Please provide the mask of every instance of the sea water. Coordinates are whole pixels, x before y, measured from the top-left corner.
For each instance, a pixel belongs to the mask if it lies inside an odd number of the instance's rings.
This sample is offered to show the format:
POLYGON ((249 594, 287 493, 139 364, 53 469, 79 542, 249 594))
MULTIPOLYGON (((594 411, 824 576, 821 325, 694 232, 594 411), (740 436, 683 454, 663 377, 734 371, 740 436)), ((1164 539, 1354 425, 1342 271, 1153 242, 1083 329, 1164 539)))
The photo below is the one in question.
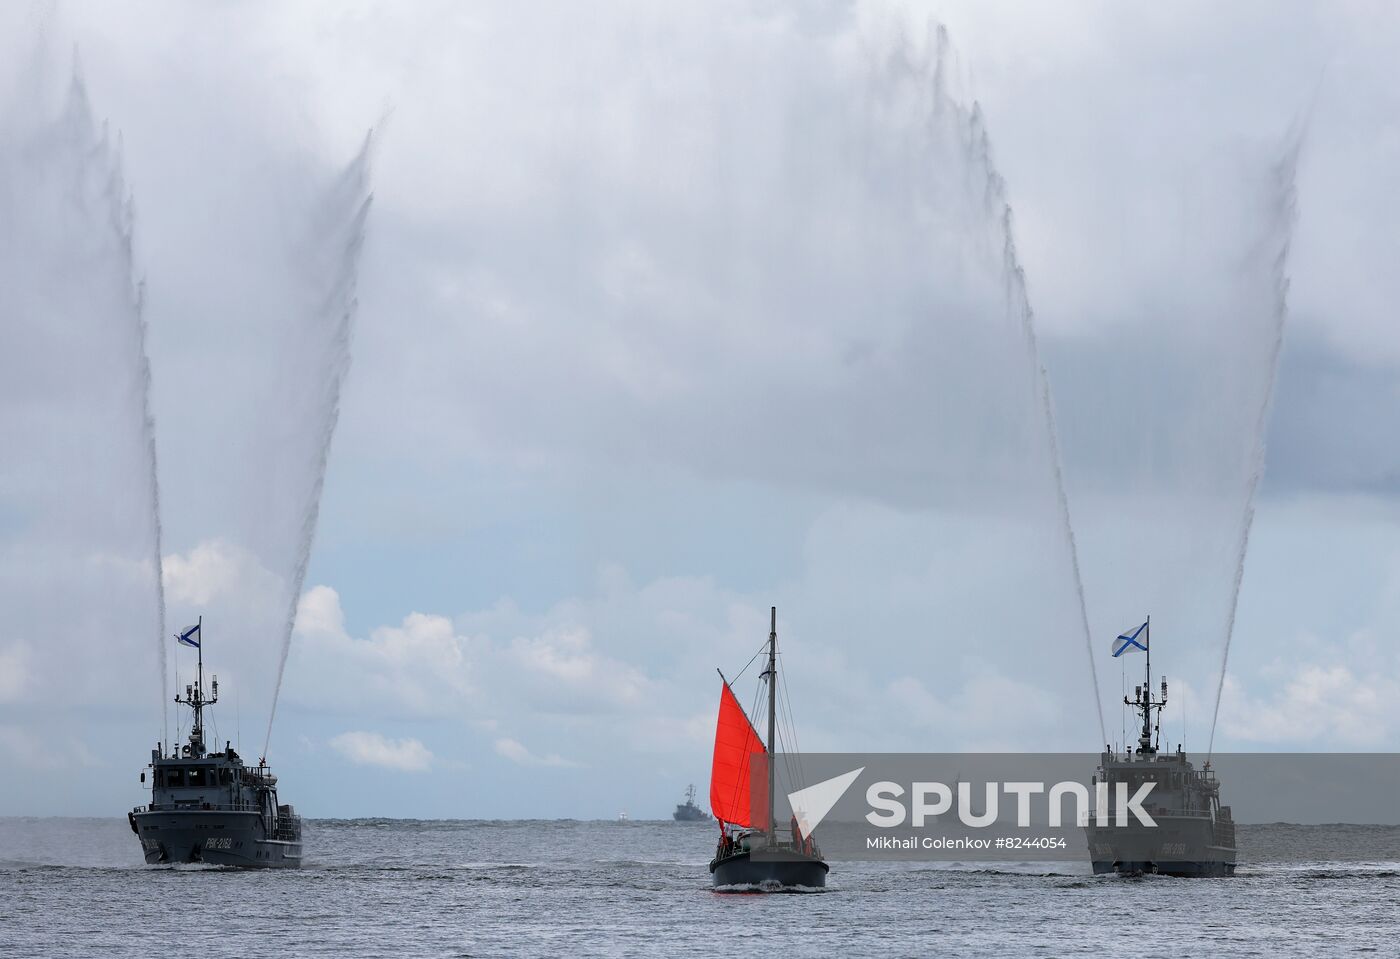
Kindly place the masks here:
POLYGON ((1268 852, 1305 830, 1333 830, 1321 847, 1396 849, 1400 827, 1242 826, 1240 872, 1230 879, 1092 876, 1087 862, 984 866, 973 863, 833 863, 827 890, 803 894, 728 894, 712 891, 707 867, 716 831, 714 824, 668 822, 317 820, 306 825, 307 859, 302 869, 263 872, 197 866, 147 867, 125 821, 117 819, 0 819, 0 955, 7 956, 619 956, 986 956, 1095 954, 1140 956, 1393 954, 1400 929, 1400 862, 1285 862, 1268 852))

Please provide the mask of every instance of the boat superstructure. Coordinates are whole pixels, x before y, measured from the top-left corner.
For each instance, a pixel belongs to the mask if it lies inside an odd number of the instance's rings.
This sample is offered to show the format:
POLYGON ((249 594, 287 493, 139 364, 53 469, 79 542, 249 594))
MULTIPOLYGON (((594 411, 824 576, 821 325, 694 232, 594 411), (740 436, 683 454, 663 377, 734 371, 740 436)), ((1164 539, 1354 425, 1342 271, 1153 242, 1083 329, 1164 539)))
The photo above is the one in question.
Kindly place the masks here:
POLYGON ((1157 874, 1180 876, 1233 876, 1237 861, 1235 827, 1230 807, 1220 804, 1220 785, 1208 760, 1197 771, 1179 744, 1176 752, 1160 752, 1161 713, 1167 704, 1168 686, 1164 676, 1156 698, 1150 684, 1150 619, 1134 634, 1121 636, 1146 654, 1146 684, 1135 688, 1134 698, 1123 701, 1141 716, 1142 725, 1136 749, 1129 746, 1121 753, 1108 746, 1101 756, 1094 785, 1107 784, 1111 815, 1109 823, 1101 825, 1092 820, 1085 824, 1094 873, 1157 874), (1117 796, 1134 796, 1146 783, 1152 786, 1142 806, 1156 825, 1148 826, 1128 816, 1126 825, 1117 825, 1117 796), (1136 636, 1143 635, 1144 642, 1137 644, 1136 636))
POLYGON ((207 699, 202 676, 202 621, 176 637, 180 643, 200 650, 196 679, 175 702, 192 710, 193 718, 188 740, 167 752, 163 743, 152 750, 149 771, 151 778, 151 802, 128 813, 131 828, 141 842, 147 864, 205 863, 249 867, 284 867, 300 865, 302 854, 302 823, 291 806, 278 804, 277 778, 261 759, 257 766, 247 766, 229 741, 220 752, 207 752, 205 741, 204 710, 218 702, 218 679, 213 676, 207 699))
POLYGON ((762 676, 768 686, 767 746, 759 737, 723 675, 711 781, 711 807, 720 824, 720 835, 715 855, 709 866, 715 888, 740 890, 768 890, 824 887, 828 868, 812 836, 802 836, 795 817, 787 829, 779 829, 772 823, 774 807, 774 756, 777 696, 776 607, 771 609, 771 623, 767 654, 767 667, 762 676), (751 802, 751 775, 753 762, 761 762, 766 772, 766 795, 758 806, 751 802))

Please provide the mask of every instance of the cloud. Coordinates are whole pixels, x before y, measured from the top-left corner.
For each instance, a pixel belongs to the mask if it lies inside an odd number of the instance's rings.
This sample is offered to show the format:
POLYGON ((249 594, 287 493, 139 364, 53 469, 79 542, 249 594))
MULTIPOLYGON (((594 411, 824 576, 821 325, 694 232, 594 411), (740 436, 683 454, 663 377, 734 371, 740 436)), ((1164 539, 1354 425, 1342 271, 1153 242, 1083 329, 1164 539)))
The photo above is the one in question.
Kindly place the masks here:
POLYGON ((1280 681, 1270 687, 1247 687, 1233 677, 1227 678, 1221 721, 1222 732, 1240 744, 1284 745, 1296 749, 1383 749, 1392 746, 1400 730, 1393 708, 1400 694, 1400 670, 1376 669, 1377 663, 1364 666, 1339 661, 1325 662, 1273 664, 1280 681))
POLYGON ((511 738, 498 738, 494 744, 494 750, 501 756, 519 765, 525 766, 576 767, 581 764, 564 759, 556 754, 551 754, 544 756, 537 756, 516 740, 511 738))
POLYGON ((281 589, 280 578, 264 567, 254 553, 222 539, 217 538, 201 542, 184 553, 171 553, 163 557, 163 575, 167 601, 173 604, 204 608, 214 602, 232 597, 247 603, 276 599, 281 589))
POLYGON ((434 764, 434 755, 416 738, 390 739, 378 733, 361 731, 349 731, 336 736, 330 740, 330 746, 352 763, 409 772, 426 772, 434 764))
POLYGON ((316 586, 304 593, 298 606, 297 627, 290 665, 287 693, 291 701, 322 708, 352 710, 357 714, 422 718, 456 715, 470 709, 476 695, 474 641, 456 633, 449 618, 410 612, 398 626, 376 627, 367 638, 354 638, 346 631, 338 593, 328 586, 316 586))
POLYGON ((511 640, 502 657, 507 663, 515 664, 529 680, 542 708, 565 711, 584 710, 619 711, 642 705, 654 698, 653 684, 638 667, 600 655, 594 648, 589 630, 580 626, 569 628, 549 628, 541 635, 533 637, 516 637, 511 640))
POLYGON ((294 700, 334 708, 349 708, 386 716, 490 718, 497 711, 526 705, 542 712, 560 715, 610 714, 651 707, 661 698, 653 682, 635 665, 600 654, 593 645, 589 629, 574 621, 555 622, 559 613, 530 624, 527 617, 496 625, 514 629, 532 624, 540 632, 504 639, 483 630, 464 635, 447 616, 413 612, 398 625, 377 627, 365 638, 353 638, 345 629, 339 596, 334 589, 320 584, 305 593, 299 605, 293 672, 310 678, 288 686, 294 700))

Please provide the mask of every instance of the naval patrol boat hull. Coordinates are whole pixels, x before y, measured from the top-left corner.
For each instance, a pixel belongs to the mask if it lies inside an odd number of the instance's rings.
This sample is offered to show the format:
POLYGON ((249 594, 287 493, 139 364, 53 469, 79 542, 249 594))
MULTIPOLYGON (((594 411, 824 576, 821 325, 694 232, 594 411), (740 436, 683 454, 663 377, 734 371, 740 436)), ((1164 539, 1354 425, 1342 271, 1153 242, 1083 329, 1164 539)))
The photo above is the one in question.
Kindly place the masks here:
POLYGON ((756 859, 748 852, 740 852, 712 862, 710 866, 713 886, 717 888, 732 888, 739 891, 755 888, 766 890, 780 888, 824 888, 829 867, 824 861, 800 853, 769 852, 756 859))
POLYGON ((1214 861, 1184 862, 1161 862, 1144 860, 1142 861, 1115 861, 1109 862, 1093 861, 1093 870, 1095 875, 1114 874, 1129 876, 1160 875, 1188 878, 1221 878, 1234 876, 1235 866, 1234 862, 1214 861))
POLYGON ((1113 827, 1091 827, 1087 830, 1094 874, 1144 875, 1149 874, 1183 877, 1227 877, 1233 875, 1236 867, 1236 849, 1214 843, 1214 828, 1208 819, 1192 817, 1174 817, 1158 815, 1155 828, 1113 827))
POLYGON ((254 811, 181 810, 132 812, 128 819, 141 842, 146 863, 154 865, 200 863, 225 866, 263 868, 296 867, 301 865, 302 845, 299 834, 292 838, 267 838, 262 815, 254 811))

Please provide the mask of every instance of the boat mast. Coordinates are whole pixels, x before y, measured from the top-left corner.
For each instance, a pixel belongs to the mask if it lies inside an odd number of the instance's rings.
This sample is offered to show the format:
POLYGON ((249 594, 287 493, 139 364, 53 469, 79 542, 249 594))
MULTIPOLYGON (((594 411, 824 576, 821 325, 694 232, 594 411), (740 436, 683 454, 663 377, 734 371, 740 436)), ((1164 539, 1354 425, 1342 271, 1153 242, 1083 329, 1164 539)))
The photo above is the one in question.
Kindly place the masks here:
POLYGON ((1145 631, 1145 657, 1146 661, 1144 690, 1149 706, 1144 712, 1144 723, 1141 742, 1150 745, 1150 723, 1151 711, 1150 707, 1151 697, 1150 644, 1150 613, 1144 625, 1145 631))
POLYGON ((199 642, 197 646, 197 674, 196 683, 192 686, 187 685, 184 700, 178 694, 175 698, 176 703, 190 706, 193 713, 193 725, 191 730, 189 747, 191 758, 201 758, 205 755, 204 734, 202 719, 202 710, 204 706, 216 703, 218 686, 216 676, 212 684, 212 695, 208 700, 204 699, 202 681, 202 616, 200 616, 196 627, 199 637, 199 642))
POLYGON ((775 811, 774 802, 775 775, 774 762, 776 715, 776 606, 771 608, 769 661, 767 673, 769 689, 767 750, 767 807, 770 830, 770 839, 776 845, 776 828, 773 820, 775 811))
POLYGON ((1139 753, 1153 755, 1157 750, 1153 742, 1152 729, 1152 713, 1154 709, 1158 712, 1158 730, 1160 734, 1160 715, 1167 702, 1167 682, 1162 679, 1160 698, 1154 699, 1152 693, 1150 663, 1150 615, 1144 627, 1146 636, 1144 648, 1146 652, 1145 685, 1136 688, 1134 700, 1130 701, 1124 696, 1124 702, 1141 712, 1143 721, 1142 729, 1139 740, 1139 753))

